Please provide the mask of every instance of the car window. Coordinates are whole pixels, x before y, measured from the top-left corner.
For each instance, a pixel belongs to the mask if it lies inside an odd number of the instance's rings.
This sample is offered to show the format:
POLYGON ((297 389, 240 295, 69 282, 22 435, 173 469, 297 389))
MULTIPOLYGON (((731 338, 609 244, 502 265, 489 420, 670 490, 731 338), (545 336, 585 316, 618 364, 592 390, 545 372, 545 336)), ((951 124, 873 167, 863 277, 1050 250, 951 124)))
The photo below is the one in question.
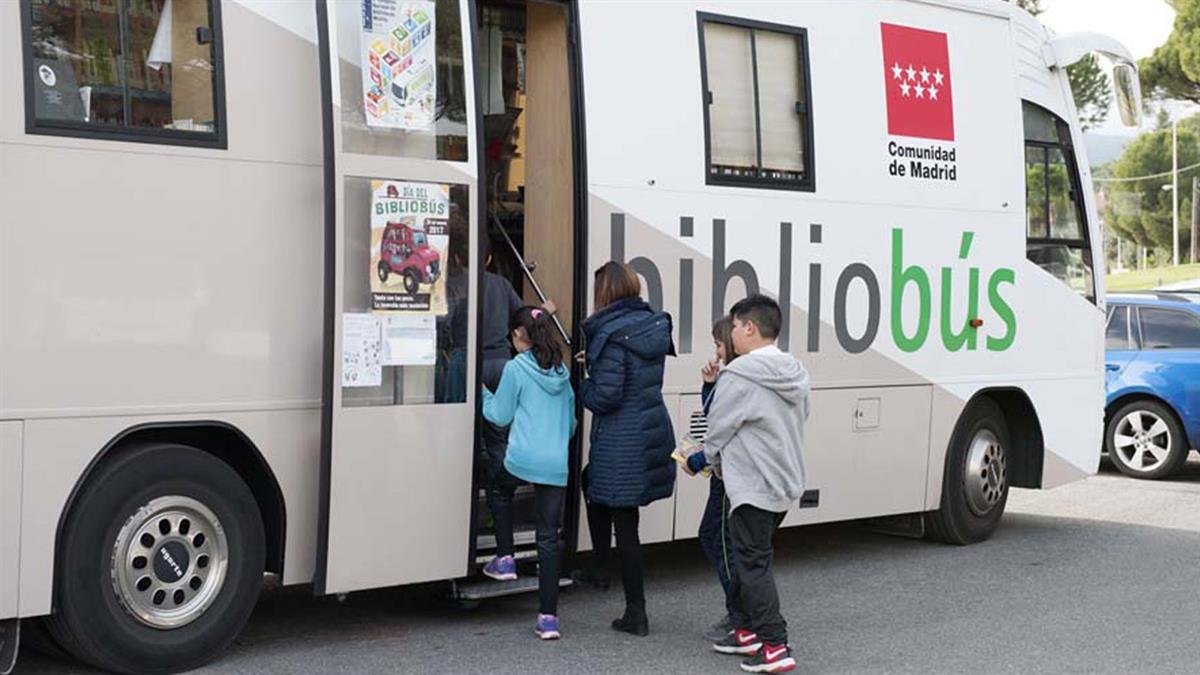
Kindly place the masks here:
POLYGON ((1106 350, 1129 350, 1128 309, 1124 306, 1115 306, 1112 311, 1106 333, 1106 350))
POLYGON ((1200 349, 1200 319, 1188 312, 1153 308, 1142 308, 1140 312, 1142 334, 1145 349, 1183 348, 1188 349, 1200 349))

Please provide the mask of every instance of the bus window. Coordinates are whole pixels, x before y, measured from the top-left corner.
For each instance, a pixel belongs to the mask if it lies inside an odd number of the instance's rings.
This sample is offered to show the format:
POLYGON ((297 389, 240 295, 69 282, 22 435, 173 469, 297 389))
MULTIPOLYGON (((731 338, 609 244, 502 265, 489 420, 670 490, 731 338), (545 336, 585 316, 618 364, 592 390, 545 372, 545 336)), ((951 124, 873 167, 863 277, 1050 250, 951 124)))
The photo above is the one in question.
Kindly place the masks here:
POLYGON ((1026 214, 1027 258, 1091 301, 1095 301, 1092 257, 1080 195, 1080 185, 1067 124, 1043 108, 1024 101, 1023 110, 1025 135, 1026 214))
POLYGON ((32 101, 27 101, 29 132, 90 137, 222 146, 220 99, 218 5, 208 0, 146 0, 140 3, 111 0, 71 3, 54 0, 31 0, 25 8, 29 13, 24 38, 30 46, 31 61, 25 65, 32 101))
POLYGON ((806 81, 808 68, 806 34, 803 28, 771 25, 700 13, 701 60, 707 157, 705 169, 707 184, 750 186, 813 190, 812 134, 806 81))
MULTIPOLYGON (((347 314, 374 318, 377 343, 365 345, 366 354, 344 345, 343 358, 374 361, 368 368, 356 363, 354 371, 369 372, 364 381, 343 380, 342 405, 349 407, 461 403, 467 401, 468 313, 471 286, 469 272, 468 187, 449 184, 447 194, 424 198, 447 202, 447 218, 399 217, 375 228, 370 208, 375 180, 357 177, 345 178, 345 271, 342 307, 347 314), (386 309, 376 306, 379 294, 412 304, 410 309, 386 309)), ((418 189, 438 191, 439 184, 408 183, 418 189)))

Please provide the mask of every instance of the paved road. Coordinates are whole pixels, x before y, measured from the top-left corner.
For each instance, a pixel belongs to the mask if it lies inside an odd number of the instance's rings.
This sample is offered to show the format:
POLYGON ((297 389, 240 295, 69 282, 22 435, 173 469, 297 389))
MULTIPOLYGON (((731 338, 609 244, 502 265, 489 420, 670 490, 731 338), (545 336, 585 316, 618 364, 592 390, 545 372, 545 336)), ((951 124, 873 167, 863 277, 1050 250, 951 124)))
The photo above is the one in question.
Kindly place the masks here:
MULTIPOLYGON (((875 534, 847 525, 791 530, 781 537, 777 566, 783 599, 803 673, 1061 673, 1196 672, 1197 650, 1189 634, 1200 621, 1200 461, 1193 460, 1179 479, 1158 483, 1131 481, 1108 470, 1084 482, 1048 492, 1013 492, 1004 522, 995 537, 982 545, 957 548, 875 534)), ((574 591, 562 598, 564 640, 541 644, 530 633, 537 601, 530 597, 495 600, 470 613, 447 609, 431 590, 407 589, 355 594, 345 603, 313 598, 305 588, 268 591, 238 644, 203 673, 543 672, 602 673, 667 672, 738 673, 736 660, 711 653, 698 633, 720 613, 719 589, 692 542, 651 549, 647 583, 653 635, 645 640, 614 634, 606 624, 622 610, 619 590, 604 594, 574 591)), ((86 672, 25 650, 17 673, 86 672)))

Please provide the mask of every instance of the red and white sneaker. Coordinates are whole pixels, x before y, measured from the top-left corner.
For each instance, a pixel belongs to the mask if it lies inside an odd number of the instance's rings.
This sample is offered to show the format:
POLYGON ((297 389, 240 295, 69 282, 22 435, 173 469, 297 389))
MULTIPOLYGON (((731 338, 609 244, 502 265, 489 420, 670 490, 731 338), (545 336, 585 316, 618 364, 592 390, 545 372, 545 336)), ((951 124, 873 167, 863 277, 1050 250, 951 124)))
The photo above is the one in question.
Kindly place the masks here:
POLYGON ((763 645, 755 633, 746 630, 736 629, 720 640, 713 644, 713 650, 723 654, 748 656, 758 653, 763 645))
POLYGON ((742 662, 741 667, 744 671, 754 673, 781 673, 790 671, 796 668, 796 663, 793 657, 789 645, 777 645, 763 644, 762 649, 752 657, 742 662))

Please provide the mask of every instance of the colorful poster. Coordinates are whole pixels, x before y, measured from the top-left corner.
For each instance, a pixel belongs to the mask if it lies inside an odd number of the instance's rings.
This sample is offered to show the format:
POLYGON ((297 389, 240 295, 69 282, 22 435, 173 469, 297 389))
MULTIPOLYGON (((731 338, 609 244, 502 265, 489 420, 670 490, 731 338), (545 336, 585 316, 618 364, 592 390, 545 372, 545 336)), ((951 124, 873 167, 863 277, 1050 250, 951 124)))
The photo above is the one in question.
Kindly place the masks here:
POLYGON ((354 313, 343 313, 342 328, 342 387, 379 387, 382 383, 382 367, 381 318, 370 314, 354 313))
POLYGON ((442 316, 448 313, 445 272, 450 240, 448 223, 449 207, 449 185, 373 180, 372 185, 370 266, 371 274, 372 313, 442 316))
POLYGON ((368 126, 432 131, 436 112, 437 71, 436 52, 435 3, 427 1, 397 0, 362 0, 362 77, 366 118, 368 126))

